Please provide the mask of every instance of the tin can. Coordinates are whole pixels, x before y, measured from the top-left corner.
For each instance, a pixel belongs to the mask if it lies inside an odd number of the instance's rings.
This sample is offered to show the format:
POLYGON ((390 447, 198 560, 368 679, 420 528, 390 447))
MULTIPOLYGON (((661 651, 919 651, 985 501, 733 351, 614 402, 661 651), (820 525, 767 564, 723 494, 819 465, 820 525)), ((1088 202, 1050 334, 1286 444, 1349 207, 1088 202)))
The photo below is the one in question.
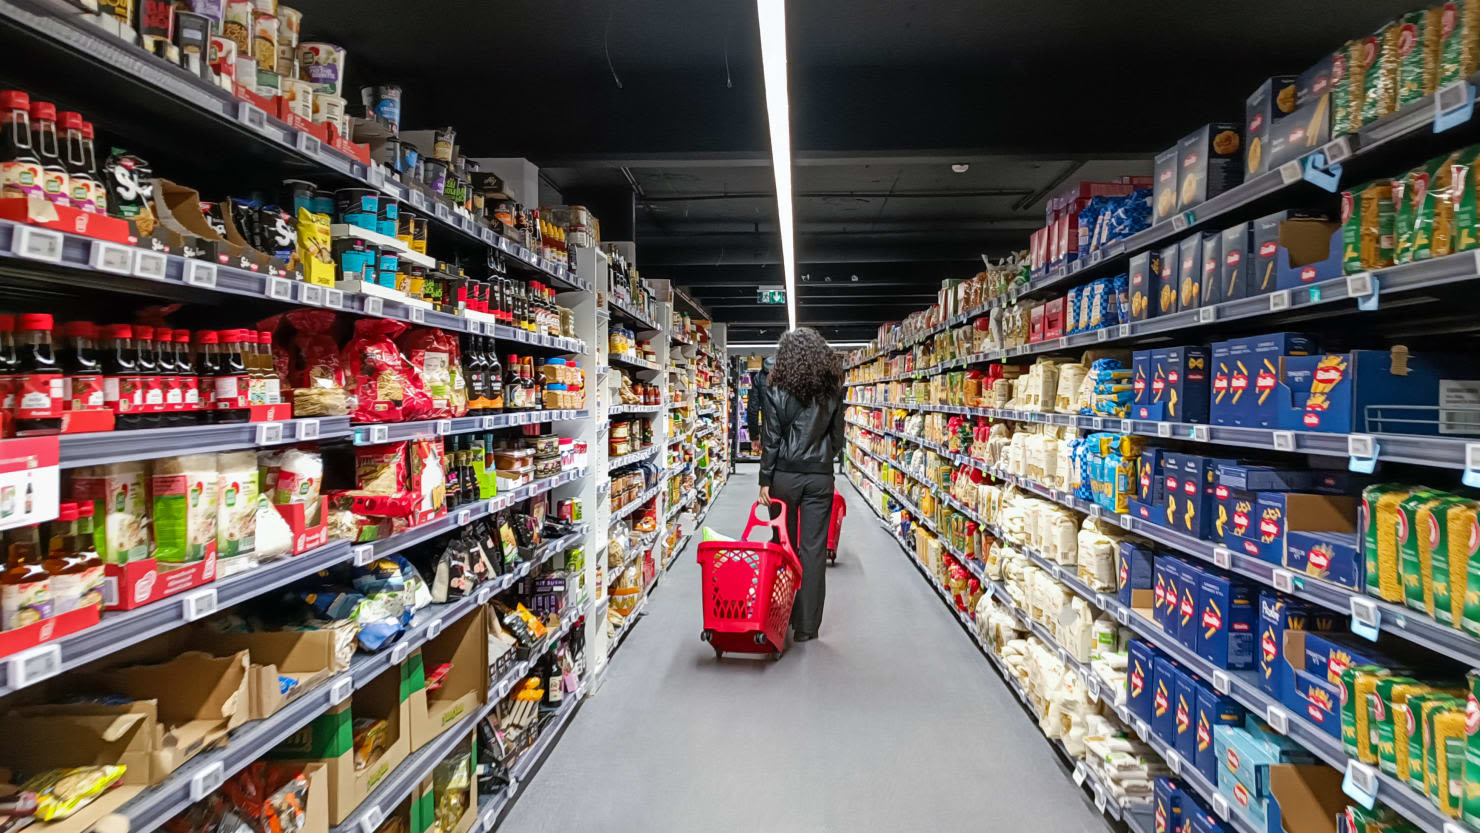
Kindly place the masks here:
POLYGON ((253 56, 257 61, 260 69, 275 69, 277 62, 278 19, 275 15, 255 11, 253 19, 253 56))
POLYGON ((381 198, 378 205, 376 217, 376 232, 389 237, 397 236, 399 207, 394 199, 381 198))
POLYGON ((276 71, 281 75, 288 78, 299 79, 300 74, 298 68, 296 47, 284 43, 282 38, 281 23, 280 19, 279 41, 277 46, 276 71))
POLYGON ((236 43, 238 56, 253 56, 251 37, 253 26, 253 8, 251 0, 226 0, 223 12, 222 35, 236 43))
POLYGON ((345 100, 341 97, 316 91, 313 95, 312 114, 312 121, 317 124, 331 124, 342 134, 348 134, 348 119, 345 108, 345 100))
POLYGON ((333 242, 332 249, 334 260, 338 266, 343 279, 358 279, 370 283, 377 283, 376 261, 379 253, 365 241, 354 238, 336 238, 333 242))
POLYGON ((399 288, 404 290, 404 286, 397 287, 397 276, 399 272, 399 254, 392 248, 386 247, 379 250, 378 262, 379 284, 388 288, 399 288))
POLYGON ((361 92, 367 115, 386 126, 392 134, 398 134, 401 118, 402 89, 396 85, 374 85, 363 87, 361 92))
POLYGON ((279 32, 280 44, 284 44, 296 50, 299 44, 302 14, 298 9, 284 5, 279 5, 277 9, 277 16, 280 22, 279 32))
POLYGON ((423 173, 422 180, 429 189, 436 195, 441 195, 446 187, 448 165, 444 160, 436 158, 428 158, 423 160, 423 173))
POLYGON ((397 219, 397 226, 395 237, 410 248, 414 234, 414 227, 416 215, 406 210, 400 210, 397 219))
POLYGON ((449 165, 453 161, 456 142, 456 130, 451 127, 435 130, 434 137, 434 147, 432 157, 449 165))
POLYGON ((287 101, 289 109, 292 113, 307 121, 312 121, 313 115, 313 96, 312 85, 307 82, 297 78, 284 76, 282 80, 282 94, 287 101))
POLYGON ((298 46, 298 60, 301 77, 313 84, 316 92, 338 97, 342 96, 346 54, 342 47, 332 44, 320 42, 304 42, 298 46))
POLYGON ((290 206, 292 215, 297 218, 300 207, 307 210, 314 214, 313 199, 318 187, 313 183, 302 180, 287 179, 282 182, 282 200, 283 204, 290 206))

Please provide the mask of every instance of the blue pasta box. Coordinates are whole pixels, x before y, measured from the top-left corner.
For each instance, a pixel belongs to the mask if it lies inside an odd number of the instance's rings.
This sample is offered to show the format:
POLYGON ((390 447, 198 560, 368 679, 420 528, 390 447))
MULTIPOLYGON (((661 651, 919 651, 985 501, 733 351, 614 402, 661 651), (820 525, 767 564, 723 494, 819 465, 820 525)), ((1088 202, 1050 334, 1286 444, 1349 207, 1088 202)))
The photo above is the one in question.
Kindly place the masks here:
POLYGON ((1289 530, 1293 530, 1355 534, 1356 499, 1349 496, 1294 492, 1260 491, 1258 497, 1256 510, 1257 524, 1257 556, 1271 563, 1285 565, 1285 539, 1289 530))
POLYGON ((1219 465, 1217 473, 1218 484, 1246 491, 1301 491, 1311 489, 1316 481, 1315 472, 1307 469, 1288 469, 1237 462, 1227 462, 1219 465))
POLYGON ((1339 686, 1341 676, 1348 667, 1355 665, 1380 665, 1394 670, 1407 667, 1407 663, 1401 662, 1382 653, 1370 642, 1356 637, 1331 632, 1319 633, 1306 632, 1303 637, 1304 659, 1304 670, 1339 686))
POLYGON ((1135 607, 1135 590, 1153 591, 1155 558, 1152 550, 1147 545, 1130 540, 1122 540, 1118 546, 1118 599, 1122 605, 1135 607))
POLYGON ((1356 535, 1336 532, 1318 532, 1287 530, 1284 565, 1290 570, 1361 591, 1365 589, 1365 561, 1359 551, 1356 535))
POLYGON ((1255 667, 1255 638, 1258 616, 1255 590, 1246 583, 1205 571, 1199 585, 1200 616, 1195 650, 1203 658, 1224 670, 1246 670, 1255 667))
POLYGON ((1151 396, 1146 406, 1137 408, 1137 418, 1178 422, 1203 423, 1207 422, 1210 384, 1208 347, 1203 346, 1181 346, 1152 350, 1150 377, 1151 396))
POLYGON ((1154 504, 1158 502, 1158 497, 1165 492, 1161 477, 1161 449, 1156 446, 1143 448, 1138 460, 1137 469, 1137 486, 1135 498, 1147 504, 1154 504))
POLYGON ((1221 293, 1221 245, 1222 235, 1218 231, 1202 235, 1201 252, 1202 257, 1200 303, 1204 306, 1220 303, 1223 299, 1221 293))
POLYGON ((1284 705, 1294 713, 1300 715, 1333 738, 1341 738, 1341 686, 1303 668, 1293 667, 1293 657, 1286 690, 1282 698, 1284 705))
POLYGON ((1203 684, 1192 674, 1184 671, 1178 678, 1174 694, 1174 741, 1172 745, 1187 763, 1191 764, 1195 759, 1196 749, 1196 723, 1197 695, 1203 684))
POLYGON ((1134 395, 1132 410, 1132 414, 1140 414, 1140 409, 1151 404, 1151 385, 1152 351, 1148 350, 1133 351, 1132 358, 1132 390, 1134 395))
POLYGON ((1127 513, 1131 516, 1142 520, 1160 525, 1165 525, 1164 511, 1152 505, 1135 499, 1129 500, 1127 513))
POLYGON ((1229 342, 1215 342, 1210 347, 1209 369, 1210 383, 1209 423, 1215 425, 1233 425, 1233 394, 1230 387, 1232 370, 1232 365, 1229 359, 1229 342))
POLYGON ((1178 782, 1170 778, 1158 776, 1153 781, 1153 833, 1180 833, 1182 822, 1182 800, 1183 792, 1178 782))
POLYGON ((1177 562, 1174 558, 1163 556, 1155 558, 1153 569, 1153 619, 1160 628, 1169 634, 1173 633, 1171 618, 1168 613, 1170 609, 1169 595, 1174 600, 1176 591, 1177 562))
POLYGON ((1244 222, 1224 230, 1221 235, 1220 248, 1222 259, 1220 299, 1224 301, 1239 299, 1247 296, 1248 272, 1251 262, 1252 223, 1244 222))
POLYGON ((1457 389, 1442 398, 1469 397, 1475 386, 1458 383, 1480 377, 1473 364, 1460 355, 1437 353, 1413 353, 1399 347, 1389 350, 1359 350, 1343 354, 1312 355, 1286 359, 1283 364, 1278 394, 1279 405, 1278 426, 1283 429, 1343 433, 1370 432, 1414 434, 1467 433, 1471 431, 1457 430, 1442 408, 1441 391, 1446 385, 1457 389))
POLYGON ((1179 291, 1178 302, 1179 310, 1188 310, 1197 308, 1201 304, 1199 299, 1201 284, 1202 262, 1201 252, 1202 236, 1195 233, 1178 242, 1178 287, 1179 291))
POLYGON ((1222 531, 1221 540, 1226 547, 1255 557, 1259 556, 1260 551, 1257 533, 1258 493, 1230 488, 1220 485, 1214 490, 1219 500, 1219 518, 1222 531))
POLYGON ((1252 762, 1246 763, 1236 739, 1247 736, 1240 726, 1219 726, 1214 728, 1215 755, 1218 765, 1216 781, 1219 792, 1227 802, 1232 812, 1245 819, 1257 830, 1265 830, 1265 805, 1267 798, 1259 794, 1255 779, 1256 767, 1252 762))
POLYGON ((1323 609, 1312 607, 1271 590, 1259 593, 1259 641, 1257 671, 1260 688, 1277 699, 1283 696, 1289 665, 1285 658, 1285 641, 1287 632, 1296 631, 1329 632, 1342 626, 1344 618, 1323 609))
POLYGON ((1198 693, 1197 724, 1194 755, 1191 760, 1198 771, 1211 781, 1217 781, 1217 760, 1214 742, 1215 727, 1242 725, 1245 715, 1243 707, 1229 696, 1219 694, 1210 688, 1205 687, 1198 693))
POLYGON ((1153 697, 1156 651, 1150 644, 1138 639, 1132 639, 1127 642, 1127 708, 1134 715, 1149 724, 1153 719, 1153 697))
POLYGON ((1276 289, 1296 289, 1342 276, 1344 272, 1344 247, 1340 223, 1313 217, 1286 219, 1279 225, 1276 279, 1276 289))
POLYGON ((1204 571, 1190 562, 1182 561, 1178 563, 1176 587, 1177 596, 1176 607, 1173 615, 1175 636, 1182 645, 1191 651, 1196 651, 1198 638, 1200 601, 1200 586, 1204 571))
POLYGON ((1152 250, 1131 256, 1128 267, 1128 287, 1132 320, 1143 320, 1159 314, 1155 300, 1161 265, 1161 252, 1152 250))
POLYGON ((1217 487, 1217 470, 1220 465, 1234 461, 1198 455, 1183 455, 1181 459, 1183 472, 1181 482, 1183 504, 1178 511, 1178 530, 1205 541, 1212 536, 1218 510, 1217 487))
POLYGON ((1154 735, 1169 745, 1175 743, 1175 705, 1174 701, 1177 681, 1181 674, 1180 670, 1171 659, 1159 656, 1155 659, 1152 689, 1152 714, 1151 727, 1154 735))
POLYGON ((1187 816, 1191 821, 1191 828, 1189 833, 1228 833, 1231 829, 1212 813, 1200 808, 1187 816))
POLYGON ((1160 466, 1162 474, 1163 493, 1159 502, 1160 524, 1170 529, 1179 530, 1181 514, 1185 509, 1183 480, 1184 476, 1184 462, 1188 455, 1179 452, 1163 451, 1160 455, 1160 466))
POLYGON ((1231 370, 1230 384, 1233 424, 1241 427, 1277 428, 1280 421, 1280 397, 1275 391, 1279 384, 1283 357, 1308 355, 1315 349, 1315 340, 1300 333, 1279 332, 1228 341, 1231 370))
POLYGON ((1172 314, 1178 311, 1177 283, 1179 259, 1179 246, 1174 243, 1160 249, 1160 268, 1154 294, 1151 299, 1154 306, 1151 316, 1172 314))

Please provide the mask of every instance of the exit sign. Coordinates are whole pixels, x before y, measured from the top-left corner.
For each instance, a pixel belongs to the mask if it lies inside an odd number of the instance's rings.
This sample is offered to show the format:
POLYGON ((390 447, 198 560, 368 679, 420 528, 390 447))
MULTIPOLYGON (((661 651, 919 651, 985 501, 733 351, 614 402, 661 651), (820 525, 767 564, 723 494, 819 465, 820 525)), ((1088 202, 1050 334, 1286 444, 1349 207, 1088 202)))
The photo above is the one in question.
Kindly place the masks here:
POLYGON ((757 303, 762 304, 773 304, 782 305, 786 304, 786 293, 784 287, 770 287, 764 286, 757 289, 757 303))

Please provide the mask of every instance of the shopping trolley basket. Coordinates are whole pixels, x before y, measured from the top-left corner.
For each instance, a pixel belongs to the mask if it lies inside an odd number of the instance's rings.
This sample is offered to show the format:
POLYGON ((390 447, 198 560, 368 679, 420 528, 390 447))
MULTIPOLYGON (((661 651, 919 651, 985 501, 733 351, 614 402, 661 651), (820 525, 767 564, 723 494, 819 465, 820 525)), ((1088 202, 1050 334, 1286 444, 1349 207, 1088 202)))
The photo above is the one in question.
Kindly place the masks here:
POLYGON ((832 504, 828 537, 826 555, 830 563, 836 563, 837 554, 842 522, 847 512, 846 502, 842 494, 835 490, 832 504))
POLYGON ((758 519, 757 511, 768 512, 763 503, 754 504, 744 533, 740 541, 710 541, 701 543, 698 550, 704 620, 701 638, 711 644, 718 659, 727 652, 746 653, 770 653, 773 659, 779 659, 785 648, 785 640, 795 594, 800 584, 802 567, 791 546, 787 532, 785 503, 773 498, 771 503, 779 508, 777 519, 758 519), (758 527, 768 527, 780 543, 749 541, 750 535, 758 527))

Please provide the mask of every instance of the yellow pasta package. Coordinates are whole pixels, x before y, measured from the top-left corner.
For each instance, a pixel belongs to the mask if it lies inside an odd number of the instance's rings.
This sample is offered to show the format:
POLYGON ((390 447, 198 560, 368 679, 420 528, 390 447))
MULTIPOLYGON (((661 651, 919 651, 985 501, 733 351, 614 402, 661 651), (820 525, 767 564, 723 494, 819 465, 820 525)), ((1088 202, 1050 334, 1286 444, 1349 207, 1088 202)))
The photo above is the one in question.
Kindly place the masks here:
POLYGON ((1366 565, 1366 587, 1368 594, 1393 602, 1402 602, 1404 597, 1398 571, 1398 505, 1411 494, 1412 489, 1404 484, 1374 484, 1364 489, 1362 506, 1363 536, 1363 548, 1366 565))

